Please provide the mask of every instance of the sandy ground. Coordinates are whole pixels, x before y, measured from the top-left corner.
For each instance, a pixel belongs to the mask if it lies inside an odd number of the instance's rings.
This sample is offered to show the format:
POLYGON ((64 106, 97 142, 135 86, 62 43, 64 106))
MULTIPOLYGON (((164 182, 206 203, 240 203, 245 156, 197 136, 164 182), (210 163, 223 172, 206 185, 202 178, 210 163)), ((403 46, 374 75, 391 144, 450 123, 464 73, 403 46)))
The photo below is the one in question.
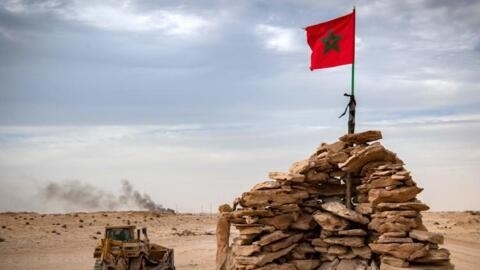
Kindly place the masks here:
MULTIPOLYGON (((50 214, 22 213, 0 213, 0 269, 26 269, 35 270, 58 269, 92 269, 94 261, 92 256, 94 248, 106 225, 125 225, 128 221, 135 225, 148 228, 151 241, 175 249, 175 262, 178 270, 196 269, 207 270, 215 269, 215 234, 216 216, 210 215, 158 215, 146 212, 96 212, 94 213, 50 214), (187 235, 190 231, 194 235, 187 235)), ((456 269, 480 269, 480 213, 454 212, 429 212, 424 214, 424 222, 430 231, 439 232, 446 236, 446 248, 450 249, 456 269)))

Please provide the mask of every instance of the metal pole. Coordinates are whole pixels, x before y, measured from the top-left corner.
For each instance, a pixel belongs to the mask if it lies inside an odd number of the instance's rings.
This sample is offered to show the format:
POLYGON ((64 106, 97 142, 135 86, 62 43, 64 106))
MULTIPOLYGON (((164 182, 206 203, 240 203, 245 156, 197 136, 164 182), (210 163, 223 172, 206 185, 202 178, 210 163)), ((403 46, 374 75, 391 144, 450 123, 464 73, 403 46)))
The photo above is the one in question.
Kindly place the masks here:
MULTIPOLYGON (((354 94, 354 86, 355 64, 355 5, 353 8, 354 28, 353 26, 354 31, 353 36, 353 57, 351 73, 351 89, 350 100, 348 106, 349 110, 348 129, 348 134, 353 134, 355 130, 355 112, 356 102, 354 94)), ((348 209, 352 209, 352 204, 351 200, 352 194, 352 182, 351 175, 352 174, 348 173, 345 178, 346 188, 346 206, 348 209)))

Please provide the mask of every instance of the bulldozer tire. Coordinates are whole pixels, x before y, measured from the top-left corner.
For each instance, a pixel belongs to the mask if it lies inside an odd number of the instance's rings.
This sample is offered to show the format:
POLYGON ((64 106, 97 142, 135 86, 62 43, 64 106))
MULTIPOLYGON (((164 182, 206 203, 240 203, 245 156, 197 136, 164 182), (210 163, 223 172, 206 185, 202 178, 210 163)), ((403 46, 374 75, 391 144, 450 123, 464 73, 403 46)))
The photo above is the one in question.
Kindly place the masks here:
POLYGON ((97 259, 95 262, 93 269, 94 270, 106 270, 107 268, 101 260, 97 259))

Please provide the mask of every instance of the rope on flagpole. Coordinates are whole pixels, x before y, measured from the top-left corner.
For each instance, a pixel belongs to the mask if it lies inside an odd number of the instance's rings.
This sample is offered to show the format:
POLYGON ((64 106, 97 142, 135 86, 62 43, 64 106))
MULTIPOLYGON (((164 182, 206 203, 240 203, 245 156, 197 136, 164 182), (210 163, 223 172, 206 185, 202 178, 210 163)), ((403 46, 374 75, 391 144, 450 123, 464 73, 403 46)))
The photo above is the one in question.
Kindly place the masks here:
POLYGON ((349 113, 348 126, 348 134, 353 134, 355 130, 355 117, 356 101, 355 96, 352 94, 350 94, 344 93, 344 96, 349 97, 349 102, 345 108, 344 112, 339 116, 339 118, 343 117, 346 113, 348 108, 349 113))

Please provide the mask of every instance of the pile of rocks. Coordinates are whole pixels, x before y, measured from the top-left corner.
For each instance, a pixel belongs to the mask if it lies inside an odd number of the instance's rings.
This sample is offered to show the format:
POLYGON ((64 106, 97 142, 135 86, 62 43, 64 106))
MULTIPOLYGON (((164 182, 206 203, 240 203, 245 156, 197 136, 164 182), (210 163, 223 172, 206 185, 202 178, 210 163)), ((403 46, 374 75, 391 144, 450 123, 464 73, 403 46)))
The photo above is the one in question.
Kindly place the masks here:
POLYGON ((412 264, 446 264, 449 260, 449 251, 445 249, 439 249, 439 244, 443 244, 444 239, 442 235, 428 232, 422 223, 420 211, 429 210, 428 206, 415 199, 416 195, 423 190, 418 188, 407 170, 400 164, 387 164, 368 169, 362 179, 362 184, 356 188, 359 193, 358 197, 361 202, 356 208, 359 213, 370 215, 371 219, 368 227, 371 231, 373 242, 369 245, 373 252, 380 254, 382 264, 405 268, 412 264))
POLYGON ((259 183, 234 201, 233 208, 227 204, 220 206, 220 215, 217 227, 217 269, 270 269, 293 270, 334 269, 379 269, 395 269, 399 267, 411 267, 415 264, 428 264, 429 269, 454 269, 449 262, 449 252, 437 246, 443 242, 443 236, 427 232, 421 221, 420 212, 429 208, 415 198, 422 189, 417 187, 409 172, 404 169, 402 161, 379 143, 370 143, 382 138, 380 131, 369 131, 361 133, 345 135, 333 144, 321 144, 315 153, 307 159, 294 163, 287 172, 269 172, 270 180, 259 183), (355 210, 347 208, 347 193, 351 193, 355 210), (230 240, 230 228, 232 224, 238 231, 238 236, 230 240))

